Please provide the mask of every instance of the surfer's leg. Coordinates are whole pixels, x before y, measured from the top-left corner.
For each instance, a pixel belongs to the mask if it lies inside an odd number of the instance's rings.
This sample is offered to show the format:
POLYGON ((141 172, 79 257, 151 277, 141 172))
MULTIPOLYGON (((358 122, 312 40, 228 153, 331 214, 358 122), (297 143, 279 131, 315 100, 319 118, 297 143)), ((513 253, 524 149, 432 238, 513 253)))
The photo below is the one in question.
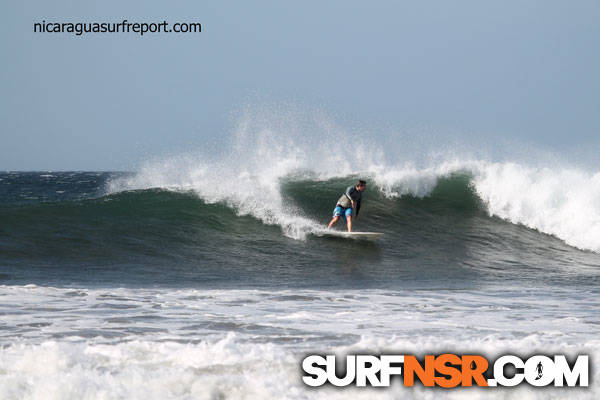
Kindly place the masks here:
POLYGON ((344 210, 344 215, 347 225, 348 232, 351 232, 352 230, 352 220, 353 210, 352 208, 348 208, 344 210))
POLYGON ((328 228, 331 228, 336 224, 340 217, 338 216, 334 216, 330 222, 328 226, 328 228))
POLYGON ((328 228, 332 228, 337 222, 339 220, 340 216, 342 216, 344 212, 343 208, 338 205, 336 205, 336 206, 334 209, 332 219, 328 226, 328 228))

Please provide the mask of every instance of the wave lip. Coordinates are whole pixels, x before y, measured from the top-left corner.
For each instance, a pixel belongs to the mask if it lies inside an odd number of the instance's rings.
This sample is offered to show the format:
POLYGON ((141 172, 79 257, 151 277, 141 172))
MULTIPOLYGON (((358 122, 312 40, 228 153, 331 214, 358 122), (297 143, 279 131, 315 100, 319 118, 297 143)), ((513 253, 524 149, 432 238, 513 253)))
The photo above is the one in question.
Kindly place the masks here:
POLYGON ((556 236, 572 246, 587 250, 600 252, 600 173, 593 174, 575 169, 532 168, 514 163, 491 163, 484 165, 474 179, 474 186, 479 196, 484 200, 491 215, 497 216, 513 223, 521 224, 539 231, 556 236))

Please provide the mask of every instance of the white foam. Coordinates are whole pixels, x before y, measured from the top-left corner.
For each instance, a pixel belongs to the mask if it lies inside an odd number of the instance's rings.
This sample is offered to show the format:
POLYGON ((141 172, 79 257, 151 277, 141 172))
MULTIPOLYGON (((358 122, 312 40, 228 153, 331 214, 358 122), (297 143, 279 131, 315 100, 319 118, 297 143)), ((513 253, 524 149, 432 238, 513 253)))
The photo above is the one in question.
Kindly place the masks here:
POLYGON ((419 387, 411 389, 397 385, 385 390, 323 388, 318 390, 309 389, 301 383, 300 361, 306 353, 401 353, 418 354, 444 352, 467 353, 480 352, 492 358, 502 353, 589 354, 592 361, 600 357, 600 342, 596 337, 598 302, 591 290, 533 289, 523 296, 520 289, 494 288, 479 291, 435 290, 394 291, 373 289, 336 291, 302 290, 180 290, 153 288, 137 289, 64 289, 30 285, 0 287, 0 311, 7 316, 0 343, 0 399, 221 399, 369 399, 373 398, 442 399, 482 398, 500 399, 597 398, 600 394, 598 382, 600 371, 592 366, 589 389, 532 389, 525 386, 510 390, 494 389, 435 390, 419 387), (81 337, 85 331, 103 331, 97 335, 119 332, 127 335, 112 337, 81 337), (50 326, 30 330, 31 324, 50 322, 50 326))
MULTIPOLYGON (((317 390, 304 387, 300 380, 300 357, 279 346, 240 343, 233 334, 215 342, 195 344, 138 341, 109 345, 49 341, 38 345, 18 345, 0 350, 2 361, 2 379, 0 383, 0 397, 6 400, 133 399, 153 400, 176 399, 368 399, 376 398, 387 399, 401 398, 412 399, 471 399, 475 398, 496 399, 593 399, 600 395, 596 385, 586 389, 558 389, 554 388, 534 389, 525 385, 510 390, 500 389, 471 388, 444 390, 420 387, 404 388, 396 382, 389 389, 337 389, 326 387, 317 390)), ((365 338, 353 346, 333 349, 340 355, 367 349, 371 352, 388 354, 395 351, 418 354, 433 347, 446 351, 457 343, 448 341, 413 339, 378 340, 365 338)), ((510 349, 541 345, 534 336, 516 342, 488 340, 470 343, 471 348, 503 352, 510 349)), ((582 347, 592 350, 592 359, 600 356, 599 343, 581 343, 582 347)), ((580 348, 560 346, 559 353, 576 353, 580 348)), ((591 382, 597 381, 600 377, 596 369, 591 369, 591 382)))
POLYGON ((512 163, 489 163, 479 170, 475 182, 476 191, 487 204, 490 213, 514 223, 518 223, 558 237, 573 246, 600 252, 600 173, 591 173, 571 168, 550 167, 542 168, 534 168, 512 163))

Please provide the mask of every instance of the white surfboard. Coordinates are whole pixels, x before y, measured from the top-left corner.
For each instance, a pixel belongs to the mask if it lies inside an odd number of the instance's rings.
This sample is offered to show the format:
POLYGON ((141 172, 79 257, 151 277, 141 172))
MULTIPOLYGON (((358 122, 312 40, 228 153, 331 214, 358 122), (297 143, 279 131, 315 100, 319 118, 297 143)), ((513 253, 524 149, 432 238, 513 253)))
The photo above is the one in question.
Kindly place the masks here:
POLYGON ((365 232, 357 231, 349 232, 345 231, 327 230, 322 231, 315 234, 319 236, 332 237, 338 237, 354 239, 367 240, 375 240, 380 238, 385 234, 378 232, 365 232))

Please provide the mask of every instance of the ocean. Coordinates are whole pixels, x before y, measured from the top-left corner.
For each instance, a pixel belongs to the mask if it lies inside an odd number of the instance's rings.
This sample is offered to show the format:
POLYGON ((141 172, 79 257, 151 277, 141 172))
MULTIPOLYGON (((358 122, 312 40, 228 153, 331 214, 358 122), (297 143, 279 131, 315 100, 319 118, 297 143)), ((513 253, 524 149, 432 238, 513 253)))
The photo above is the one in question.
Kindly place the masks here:
MULTIPOLYGON (((241 146, 229 154, 200 157, 186 155, 150 161, 133 172, 3 172, 0 180, 0 399, 436 399, 440 398, 589 399, 600 397, 597 361, 600 352, 600 176, 575 167, 541 166, 509 161, 449 160, 422 166, 405 162, 391 166, 357 153, 358 167, 324 156, 301 157, 284 146, 280 157, 241 146), (306 354, 386 353, 420 354, 448 352, 494 356, 501 354, 589 354, 592 362, 589 388, 548 388, 541 390, 525 385, 512 389, 468 388, 445 390, 395 384, 387 389, 346 388, 309 388, 302 383, 300 364, 306 354), (369 182, 355 230, 383 232, 381 240, 366 241, 320 236, 340 194, 360 177, 369 182)), ((258 147, 274 149, 277 144, 259 142, 258 147)))

